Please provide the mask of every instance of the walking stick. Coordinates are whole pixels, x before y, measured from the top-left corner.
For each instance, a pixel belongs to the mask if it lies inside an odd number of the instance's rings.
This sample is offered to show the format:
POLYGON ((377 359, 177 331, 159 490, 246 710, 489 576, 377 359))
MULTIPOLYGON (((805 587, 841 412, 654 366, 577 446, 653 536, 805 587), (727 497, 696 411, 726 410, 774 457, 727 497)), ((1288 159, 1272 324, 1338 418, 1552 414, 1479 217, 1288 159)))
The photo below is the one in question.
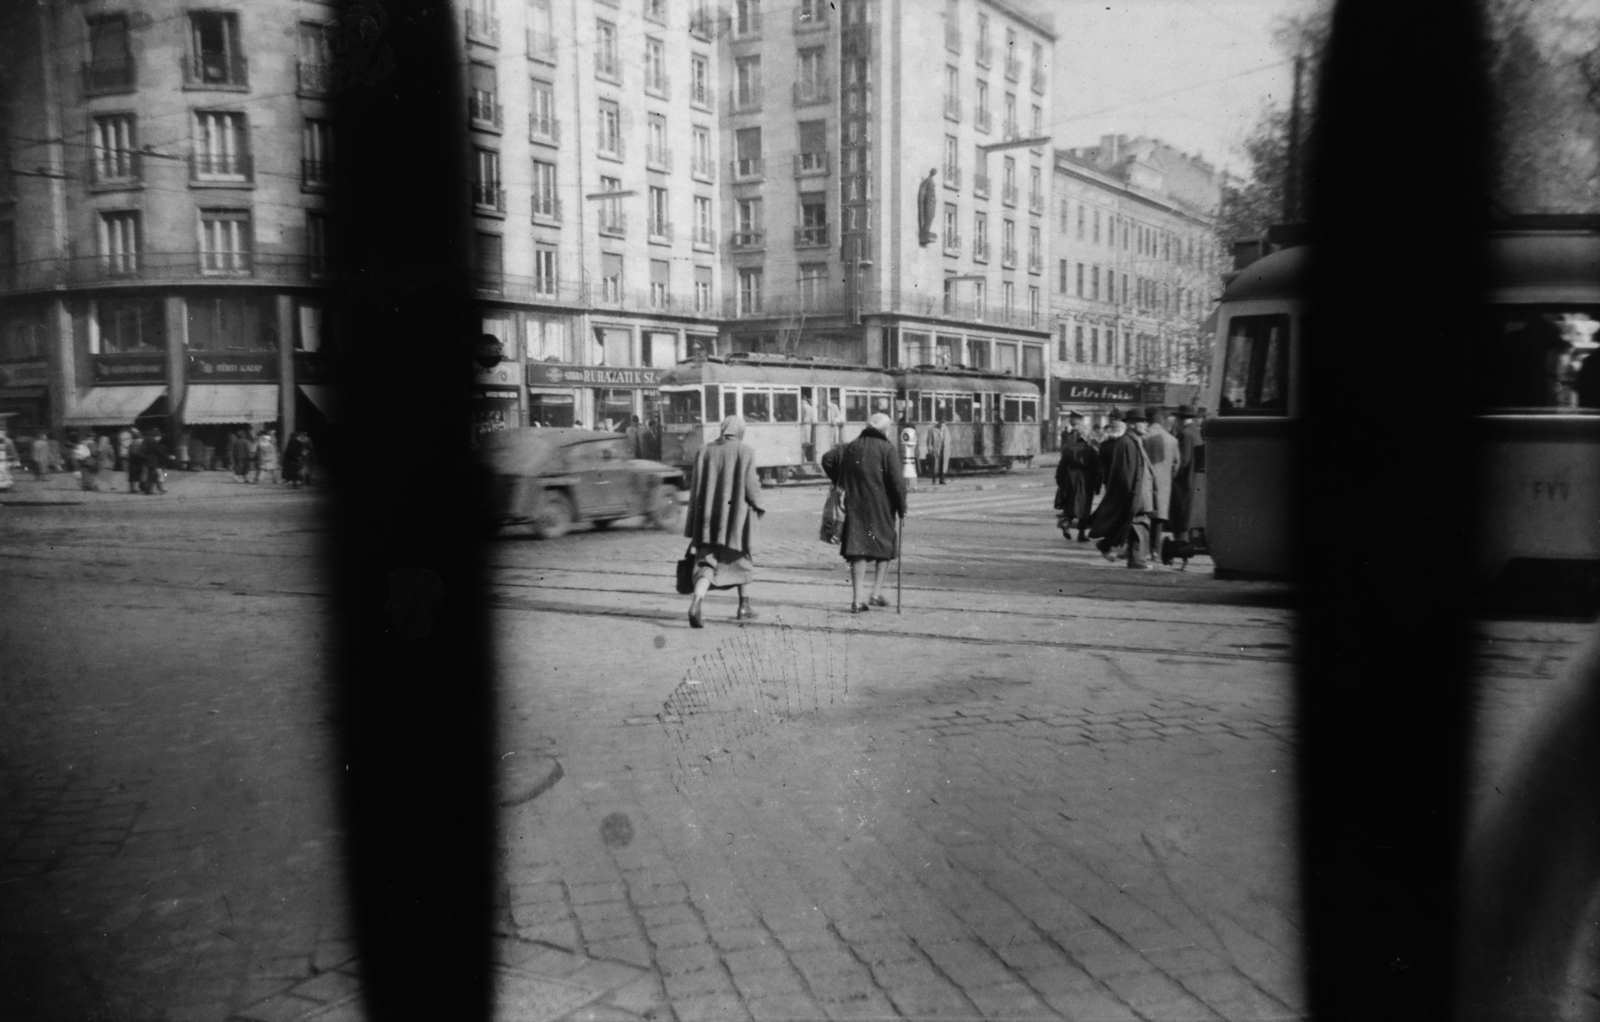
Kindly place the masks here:
POLYGON ((905 519, 903 513, 899 518, 897 523, 896 538, 897 586, 896 614, 901 614, 902 596, 903 566, 902 555, 902 543, 903 525, 905 519))

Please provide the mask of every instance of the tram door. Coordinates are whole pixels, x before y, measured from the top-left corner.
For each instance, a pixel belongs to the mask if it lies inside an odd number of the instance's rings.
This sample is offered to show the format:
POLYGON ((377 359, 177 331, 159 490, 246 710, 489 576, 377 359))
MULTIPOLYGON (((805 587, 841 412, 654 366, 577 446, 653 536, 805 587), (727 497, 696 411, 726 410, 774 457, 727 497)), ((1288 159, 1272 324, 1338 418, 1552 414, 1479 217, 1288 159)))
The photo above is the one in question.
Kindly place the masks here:
POLYGON ((979 399, 972 431, 974 457, 983 458, 989 453, 986 433, 992 420, 993 410, 992 394, 981 393, 975 396, 979 399))

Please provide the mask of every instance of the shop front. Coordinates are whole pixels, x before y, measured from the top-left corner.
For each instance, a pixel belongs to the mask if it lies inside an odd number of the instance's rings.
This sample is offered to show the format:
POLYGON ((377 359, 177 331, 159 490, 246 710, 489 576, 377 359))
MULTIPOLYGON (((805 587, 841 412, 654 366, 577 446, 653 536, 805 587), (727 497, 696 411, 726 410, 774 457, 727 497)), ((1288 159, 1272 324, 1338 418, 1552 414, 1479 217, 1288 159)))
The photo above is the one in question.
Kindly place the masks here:
MULTIPOLYGON (((180 421, 179 448, 187 450, 190 465, 211 470, 227 466, 231 438, 237 429, 275 429, 280 418, 279 358, 277 352, 205 352, 189 353, 180 421)), ((288 438, 278 437, 281 444, 288 438)))
POLYGON ((604 430, 622 430, 636 414, 645 423, 656 413, 659 381, 666 371, 662 368, 644 367, 585 366, 546 362, 528 364, 527 373, 531 420, 546 425, 582 425, 604 430))
POLYGON ((1113 410, 1120 410, 1144 404, 1144 387, 1140 382, 1131 381, 1075 380, 1058 378, 1054 381, 1056 404, 1057 432, 1066 429, 1066 417, 1071 411, 1083 415, 1092 427, 1104 425, 1113 410))
POLYGON ((503 361, 491 367, 478 366, 475 370, 474 386, 472 396, 473 434, 476 438, 486 433, 516 428, 522 424, 520 410, 520 367, 515 361, 503 361))
POLYGON ((168 428, 171 409, 168 399, 167 355, 158 351, 149 353, 92 354, 88 356, 87 367, 87 387, 80 387, 69 399, 63 422, 69 428, 107 432, 118 427, 136 427, 146 430, 154 426, 168 428))
POLYGON ((30 434, 49 427, 50 422, 48 394, 48 364, 43 360, 0 363, 0 422, 4 422, 13 434, 22 435, 30 434))

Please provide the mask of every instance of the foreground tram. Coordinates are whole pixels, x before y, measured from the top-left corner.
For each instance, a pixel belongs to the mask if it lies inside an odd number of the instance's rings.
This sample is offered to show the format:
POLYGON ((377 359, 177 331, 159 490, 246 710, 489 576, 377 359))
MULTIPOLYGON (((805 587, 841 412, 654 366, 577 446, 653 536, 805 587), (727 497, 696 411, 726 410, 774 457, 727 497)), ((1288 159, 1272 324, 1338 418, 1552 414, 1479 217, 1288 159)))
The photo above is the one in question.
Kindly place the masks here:
POLYGON ((911 422, 923 436, 938 416, 946 421, 952 468, 1001 467, 1031 460, 1040 451, 1039 388, 1009 376, 953 368, 883 369, 780 355, 736 354, 684 362, 664 374, 659 384, 663 427, 662 460, 675 466, 691 466, 700 447, 716 439, 720 422, 728 415, 740 414, 746 422, 745 442, 754 449, 762 478, 783 482, 793 473, 811 470, 830 447, 856 439, 873 413, 911 422), (829 406, 838 408, 843 423, 829 424, 829 406))
MULTIPOLYGON (((1493 603, 1531 609, 1590 606, 1600 594, 1600 358, 1593 354, 1600 346, 1600 225, 1594 218, 1526 217, 1502 225, 1487 236, 1489 286, 1479 328, 1470 343, 1473 456, 1481 463, 1487 488, 1471 550, 1474 577, 1493 603)), ((1209 404, 1216 414, 1203 424, 1207 456, 1208 541, 1218 577, 1284 577, 1289 573, 1294 423, 1300 413, 1300 350, 1305 341, 1304 308, 1309 250, 1293 247, 1262 258, 1240 272, 1222 294, 1209 404)))

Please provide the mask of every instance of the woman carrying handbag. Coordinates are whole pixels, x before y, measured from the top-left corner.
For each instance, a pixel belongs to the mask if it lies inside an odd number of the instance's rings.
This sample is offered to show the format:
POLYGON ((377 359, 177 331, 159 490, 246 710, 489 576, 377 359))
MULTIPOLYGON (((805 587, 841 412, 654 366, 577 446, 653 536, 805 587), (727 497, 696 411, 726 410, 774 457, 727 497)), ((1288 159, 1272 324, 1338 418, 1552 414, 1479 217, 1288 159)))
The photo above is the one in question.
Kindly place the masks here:
POLYGON ((745 588, 753 581, 752 541, 754 521, 764 514, 754 449, 742 442, 746 424, 735 414, 723 420, 719 439, 700 448, 694 464, 685 534, 691 545, 685 559, 692 559, 692 598, 688 614, 691 627, 702 628, 702 602, 709 589, 737 588, 739 599, 736 617, 742 621, 756 618, 745 588))

